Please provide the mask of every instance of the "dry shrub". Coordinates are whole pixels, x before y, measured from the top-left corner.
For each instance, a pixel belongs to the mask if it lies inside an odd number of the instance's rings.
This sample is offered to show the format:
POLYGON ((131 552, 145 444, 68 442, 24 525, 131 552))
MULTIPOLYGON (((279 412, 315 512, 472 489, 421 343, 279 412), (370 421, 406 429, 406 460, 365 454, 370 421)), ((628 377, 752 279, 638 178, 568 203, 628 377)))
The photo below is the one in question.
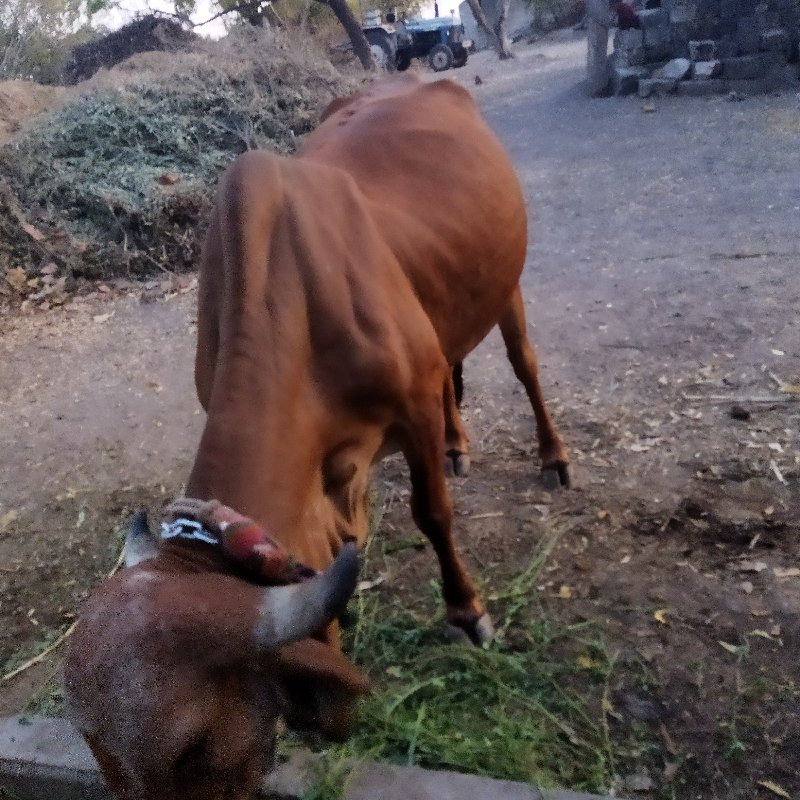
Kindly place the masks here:
POLYGON ((160 270, 186 270, 195 264, 217 175, 234 157, 248 148, 261 147, 282 153, 292 153, 301 137, 311 130, 329 100, 353 90, 357 80, 338 73, 314 45, 281 32, 238 30, 221 42, 203 43, 197 51, 182 54, 144 53, 112 70, 103 70, 85 85, 86 92, 26 130, 0 150, 0 271, 23 267, 30 274, 55 261, 63 274, 93 278, 144 276, 160 270))

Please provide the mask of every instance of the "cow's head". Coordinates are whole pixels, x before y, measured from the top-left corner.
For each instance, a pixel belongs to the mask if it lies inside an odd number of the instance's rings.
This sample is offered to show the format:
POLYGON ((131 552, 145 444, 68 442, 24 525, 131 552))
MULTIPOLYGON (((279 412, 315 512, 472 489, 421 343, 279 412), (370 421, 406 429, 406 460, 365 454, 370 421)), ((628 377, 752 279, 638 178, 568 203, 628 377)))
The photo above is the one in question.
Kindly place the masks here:
POLYGON ((216 555, 210 547, 161 544, 150 532, 142 514, 131 523, 126 543, 126 568, 100 587, 88 602, 75 633, 65 665, 65 685, 70 716, 91 747, 113 792, 129 800, 206 800, 251 798, 261 776, 272 764, 277 720, 283 718, 291 727, 311 729, 332 738, 343 738, 349 731, 355 698, 369 687, 365 678, 337 649, 311 637, 320 631, 343 609, 355 586, 358 564, 354 545, 347 545, 328 569, 299 584, 263 587, 215 566, 216 555))

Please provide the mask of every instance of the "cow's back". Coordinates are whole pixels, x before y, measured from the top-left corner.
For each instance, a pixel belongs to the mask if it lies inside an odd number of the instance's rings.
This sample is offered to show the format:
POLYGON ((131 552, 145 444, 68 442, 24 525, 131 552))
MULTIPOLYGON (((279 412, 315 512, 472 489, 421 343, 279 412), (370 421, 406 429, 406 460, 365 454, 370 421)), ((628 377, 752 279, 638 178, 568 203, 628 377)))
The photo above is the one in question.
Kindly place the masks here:
POLYGON ((323 124, 306 140, 299 157, 338 166, 353 176, 370 203, 381 233, 412 281, 438 333, 446 356, 452 361, 459 360, 479 342, 497 320, 522 271, 527 243, 527 222, 523 196, 511 162, 499 142, 482 119, 469 92, 450 81, 423 83, 413 76, 402 76, 376 83, 347 101, 337 101, 323 118, 323 124))

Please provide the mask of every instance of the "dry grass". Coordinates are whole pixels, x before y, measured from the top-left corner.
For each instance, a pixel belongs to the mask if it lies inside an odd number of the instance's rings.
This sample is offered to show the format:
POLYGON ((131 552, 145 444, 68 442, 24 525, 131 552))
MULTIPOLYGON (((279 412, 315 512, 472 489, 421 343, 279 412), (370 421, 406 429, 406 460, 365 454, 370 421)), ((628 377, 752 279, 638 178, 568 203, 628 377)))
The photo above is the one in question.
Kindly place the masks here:
POLYGON ((195 53, 152 53, 136 56, 114 69, 101 72, 82 87, 86 90, 47 118, 39 120, 0 151, 0 201, 5 208, 0 239, 0 271, 21 266, 29 275, 54 262, 64 275, 97 278, 124 277, 187 269, 195 264, 217 175, 238 154, 255 146, 290 154, 301 137, 315 126, 321 111, 332 98, 350 92, 358 82, 336 70, 310 39, 262 30, 242 29, 220 42, 203 42, 195 53), (169 172, 175 181, 166 187, 158 179, 169 172))

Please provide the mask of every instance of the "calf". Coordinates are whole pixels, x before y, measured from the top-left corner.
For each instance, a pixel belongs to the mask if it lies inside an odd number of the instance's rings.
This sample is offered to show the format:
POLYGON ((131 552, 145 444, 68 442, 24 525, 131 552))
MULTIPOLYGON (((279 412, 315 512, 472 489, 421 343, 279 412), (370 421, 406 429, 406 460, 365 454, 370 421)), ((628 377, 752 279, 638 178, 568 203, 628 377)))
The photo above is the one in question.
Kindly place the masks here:
MULTIPOLYGON (((442 467, 448 457, 460 473, 467 466, 467 437, 455 403, 462 359, 499 323, 513 368, 528 392, 537 422, 542 467, 568 483, 567 454, 544 405, 518 283, 527 251, 525 202, 510 160, 480 117, 468 92, 447 80, 424 84, 409 75, 383 81, 329 107, 320 126, 292 159, 255 150, 237 158, 221 179, 200 268, 196 387, 208 417, 185 493, 197 507, 160 549, 101 589, 83 618, 68 663, 67 688, 74 715, 120 798, 248 797, 264 764, 263 754, 279 714, 335 735, 344 733, 352 701, 366 682, 340 655, 334 614, 353 585, 353 562, 346 542, 363 543, 367 533, 369 469, 386 453, 400 449, 410 468, 413 517, 439 559, 448 624, 476 643, 492 637, 492 624, 454 548, 451 504, 442 467), (263 586, 265 570, 251 572, 265 552, 286 552, 321 575, 292 587, 263 586), (204 505, 213 500, 226 504, 227 516, 248 531, 244 548, 225 539, 227 528, 204 505)), ((132 541, 149 541, 141 529, 132 541)))

